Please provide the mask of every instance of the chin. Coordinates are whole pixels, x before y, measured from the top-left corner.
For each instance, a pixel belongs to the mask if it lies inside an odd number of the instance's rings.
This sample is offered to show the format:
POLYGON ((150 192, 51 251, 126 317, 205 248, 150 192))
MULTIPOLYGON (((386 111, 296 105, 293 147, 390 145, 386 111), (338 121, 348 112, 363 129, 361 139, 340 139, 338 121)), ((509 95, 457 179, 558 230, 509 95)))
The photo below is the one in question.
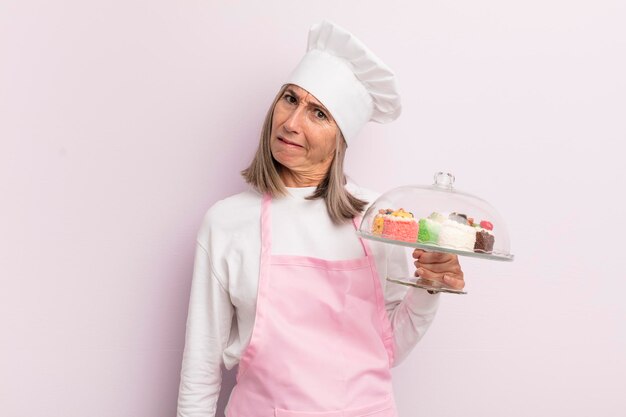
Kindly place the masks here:
POLYGON ((285 158, 285 154, 284 156, 280 151, 276 151, 273 147, 270 147, 271 154, 273 159, 277 161, 280 165, 284 165, 288 164, 288 159, 290 158, 285 158))
POLYGON ((274 156, 274 159, 283 167, 287 169, 291 169, 297 165, 293 159, 292 158, 278 157, 274 156))

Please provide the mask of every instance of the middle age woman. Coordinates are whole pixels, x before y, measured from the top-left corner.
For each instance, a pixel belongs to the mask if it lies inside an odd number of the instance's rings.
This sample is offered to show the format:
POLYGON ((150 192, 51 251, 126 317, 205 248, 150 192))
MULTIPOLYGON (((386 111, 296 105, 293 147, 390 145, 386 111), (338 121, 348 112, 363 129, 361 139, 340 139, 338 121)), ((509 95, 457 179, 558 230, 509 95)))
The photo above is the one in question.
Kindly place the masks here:
POLYGON ((417 270, 412 270, 405 249, 360 239, 355 233, 360 217, 378 195, 346 179, 342 164, 348 145, 358 146, 357 133, 367 121, 390 122, 400 115, 400 101, 393 72, 360 41, 342 28, 326 20, 310 29, 307 53, 279 91, 268 111, 254 159, 243 175, 250 189, 217 202, 207 211, 198 235, 178 405, 178 417, 214 416, 221 383, 220 363, 230 369, 239 363, 237 381, 226 410, 227 417, 360 417, 397 417, 389 369, 402 361, 425 333, 437 310, 439 295, 386 282, 385 276, 419 275, 464 288, 463 273, 455 255, 413 251, 417 270))

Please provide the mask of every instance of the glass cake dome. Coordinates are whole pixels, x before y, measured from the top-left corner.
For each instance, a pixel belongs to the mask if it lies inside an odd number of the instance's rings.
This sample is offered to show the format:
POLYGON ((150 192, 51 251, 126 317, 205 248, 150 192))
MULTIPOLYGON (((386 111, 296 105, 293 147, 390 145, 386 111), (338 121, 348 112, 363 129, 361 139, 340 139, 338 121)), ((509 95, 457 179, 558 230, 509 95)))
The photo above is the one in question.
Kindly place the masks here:
MULTIPOLYGON (((510 240, 505 222, 495 209, 486 201, 478 197, 458 190, 453 187, 455 177, 449 173, 437 172, 434 177, 434 184, 430 186, 415 185, 398 187, 383 194, 368 208, 361 221, 357 234, 362 237, 387 243, 423 249, 429 251, 453 253, 459 255, 501 261, 512 261, 514 257, 510 252, 510 240)), ((464 293, 431 281, 427 283, 401 281, 387 278, 391 281, 441 291, 464 293)))

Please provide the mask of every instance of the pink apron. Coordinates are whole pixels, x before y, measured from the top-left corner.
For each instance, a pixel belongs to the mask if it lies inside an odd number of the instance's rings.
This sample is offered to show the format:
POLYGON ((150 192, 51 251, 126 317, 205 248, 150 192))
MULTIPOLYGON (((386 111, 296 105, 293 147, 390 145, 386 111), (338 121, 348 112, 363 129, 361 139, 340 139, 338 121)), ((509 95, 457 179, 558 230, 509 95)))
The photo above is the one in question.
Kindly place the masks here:
POLYGON ((271 198, 266 194, 262 201, 261 220, 262 241, 259 284, 255 320, 251 340, 240 361, 236 382, 226 409, 226 417, 396 417, 397 413, 393 395, 390 370, 394 353, 393 335, 386 311, 382 290, 373 257, 366 242, 359 238, 365 253, 364 257, 344 260, 328 260, 303 256, 271 255, 271 198))

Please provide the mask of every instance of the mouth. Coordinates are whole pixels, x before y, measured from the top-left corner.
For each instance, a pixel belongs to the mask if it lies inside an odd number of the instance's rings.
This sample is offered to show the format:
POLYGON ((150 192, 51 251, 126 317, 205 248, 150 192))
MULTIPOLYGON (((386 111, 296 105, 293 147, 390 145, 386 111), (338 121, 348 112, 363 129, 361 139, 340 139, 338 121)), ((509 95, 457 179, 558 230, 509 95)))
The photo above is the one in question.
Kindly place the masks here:
POLYGON ((302 146, 298 144, 287 140, 279 136, 277 137, 279 141, 289 146, 298 147, 302 148, 302 146))

